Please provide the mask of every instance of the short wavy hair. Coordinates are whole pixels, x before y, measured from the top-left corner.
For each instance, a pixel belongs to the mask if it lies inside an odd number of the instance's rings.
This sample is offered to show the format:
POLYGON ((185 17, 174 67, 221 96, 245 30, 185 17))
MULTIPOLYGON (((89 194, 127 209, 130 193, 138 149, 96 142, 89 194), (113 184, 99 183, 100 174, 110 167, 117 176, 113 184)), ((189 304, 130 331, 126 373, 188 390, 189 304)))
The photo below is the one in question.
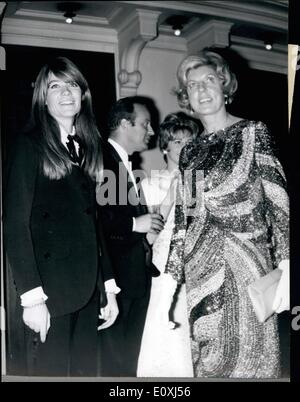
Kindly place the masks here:
POLYGON ((159 147, 161 151, 166 150, 168 146, 169 141, 176 139, 176 135, 179 131, 191 133, 190 134, 193 140, 195 139, 198 134, 199 130, 198 126, 189 116, 182 112, 178 112, 176 113, 172 113, 167 115, 164 120, 159 127, 159 147))
POLYGON ((222 82, 224 95, 226 95, 228 105, 232 102, 233 98, 238 86, 238 83, 235 74, 230 69, 225 59, 217 53, 208 50, 204 50, 199 53, 200 54, 187 56, 180 64, 177 70, 178 87, 174 91, 177 97, 179 106, 188 110, 192 110, 187 91, 187 77, 189 72, 202 66, 209 66, 213 68, 222 82))

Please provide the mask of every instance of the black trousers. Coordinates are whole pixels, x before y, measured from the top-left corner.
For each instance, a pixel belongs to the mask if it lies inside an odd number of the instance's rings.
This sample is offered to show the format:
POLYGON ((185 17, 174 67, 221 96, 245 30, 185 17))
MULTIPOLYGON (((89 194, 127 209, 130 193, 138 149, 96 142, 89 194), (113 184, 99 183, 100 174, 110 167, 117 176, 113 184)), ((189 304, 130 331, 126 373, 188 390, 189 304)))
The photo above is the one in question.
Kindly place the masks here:
POLYGON ((100 335, 99 340, 101 347, 101 355, 100 370, 101 376, 110 377, 136 377, 137 373, 137 366, 141 343, 146 316, 150 296, 151 278, 150 276, 144 297, 138 298, 125 298, 120 295, 117 299, 119 308, 119 315, 114 325, 109 328, 102 331, 100 335))
POLYGON ((87 305, 80 310, 65 316, 51 318, 51 326, 48 332, 45 344, 40 342, 40 335, 26 327, 27 374, 31 376, 96 376, 98 373, 98 364, 97 341, 98 336, 97 327, 99 308, 99 293, 97 290, 87 305))

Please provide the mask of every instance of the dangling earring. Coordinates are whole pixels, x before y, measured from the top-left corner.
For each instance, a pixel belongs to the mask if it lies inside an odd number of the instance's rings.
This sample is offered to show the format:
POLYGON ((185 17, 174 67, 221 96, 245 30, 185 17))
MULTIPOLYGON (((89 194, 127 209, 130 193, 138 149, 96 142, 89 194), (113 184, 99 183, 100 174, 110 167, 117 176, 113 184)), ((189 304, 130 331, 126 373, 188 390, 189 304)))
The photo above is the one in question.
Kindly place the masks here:
POLYGON ((168 152, 165 148, 163 151, 164 156, 165 155, 169 154, 168 153, 168 152))
POLYGON ((225 105, 229 104, 228 103, 228 95, 226 94, 224 95, 225 105))

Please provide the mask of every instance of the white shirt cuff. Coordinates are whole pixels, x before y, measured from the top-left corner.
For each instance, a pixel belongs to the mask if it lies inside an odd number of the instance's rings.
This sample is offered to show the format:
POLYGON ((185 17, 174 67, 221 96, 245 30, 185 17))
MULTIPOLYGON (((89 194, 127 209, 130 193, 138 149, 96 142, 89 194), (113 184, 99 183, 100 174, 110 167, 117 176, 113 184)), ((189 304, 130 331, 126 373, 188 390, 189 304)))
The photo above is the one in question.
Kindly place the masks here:
POLYGON ((43 293, 43 289, 40 285, 39 287, 34 288, 24 293, 20 296, 21 300, 21 306, 26 307, 30 307, 30 306, 35 304, 38 301, 42 300, 46 301, 48 298, 44 292, 43 293))
POLYGON ((105 280, 104 285, 106 293, 110 293, 117 294, 122 290, 116 285, 115 279, 111 279, 106 281, 105 280))
POLYGON ((136 228, 136 220, 134 216, 133 218, 133 222, 132 231, 134 232, 136 228))

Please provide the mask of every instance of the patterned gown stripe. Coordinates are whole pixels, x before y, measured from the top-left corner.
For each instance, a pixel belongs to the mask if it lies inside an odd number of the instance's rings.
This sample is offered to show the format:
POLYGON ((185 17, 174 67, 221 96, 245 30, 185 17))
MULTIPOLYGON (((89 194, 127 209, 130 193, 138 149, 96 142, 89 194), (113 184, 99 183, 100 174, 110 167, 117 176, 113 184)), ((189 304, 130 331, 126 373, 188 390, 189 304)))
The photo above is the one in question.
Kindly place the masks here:
POLYGON ((284 179, 285 181, 286 179, 286 177, 282 167, 280 163, 276 157, 269 155, 258 153, 256 153, 255 156, 257 163, 261 166, 268 166, 273 168, 277 170, 284 179))
POLYGON ((287 194, 285 190, 280 186, 276 184, 266 180, 262 180, 266 195, 271 201, 287 215, 289 214, 289 199, 287 194))
POLYGON ((223 196, 226 194, 234 192, 239 187, 248 180, 249 174, 250 169, 253 158, 253 153, 255 141, 255 136, 254 127, 250 126, 243 129, 243 148, 242 153, 231 173, 226 180, 222 182, 219 186, 213 189, 209 193, 209 197, 218 197, 223 196))

